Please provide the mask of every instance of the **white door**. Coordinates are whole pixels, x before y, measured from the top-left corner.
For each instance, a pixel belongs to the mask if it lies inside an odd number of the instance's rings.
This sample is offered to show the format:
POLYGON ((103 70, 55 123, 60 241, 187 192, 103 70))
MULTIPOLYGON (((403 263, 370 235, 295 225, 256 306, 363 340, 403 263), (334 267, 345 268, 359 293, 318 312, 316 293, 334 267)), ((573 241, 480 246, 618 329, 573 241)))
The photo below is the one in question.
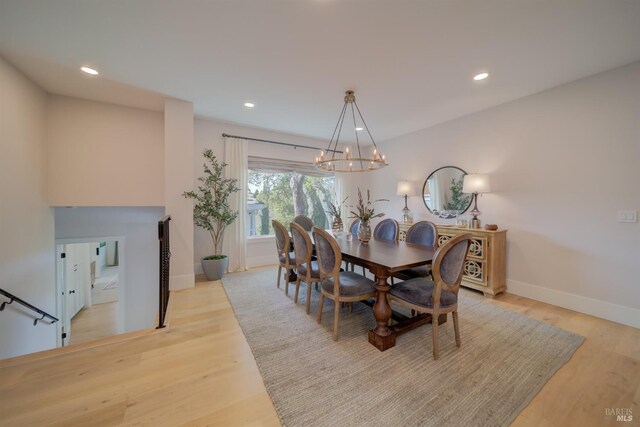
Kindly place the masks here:
POLYGON ((58 246, 58 254, 57 275, 58 284, 57 288, 60 296, 60 305, 59 320, 62 326, 62 346, 66 346, 69 345, 70 339, 70 318, 68 315, 68 299, 67 278, 69 274, 67 267, 68 263, 67 254, 67 245, 63 244, 58 246))

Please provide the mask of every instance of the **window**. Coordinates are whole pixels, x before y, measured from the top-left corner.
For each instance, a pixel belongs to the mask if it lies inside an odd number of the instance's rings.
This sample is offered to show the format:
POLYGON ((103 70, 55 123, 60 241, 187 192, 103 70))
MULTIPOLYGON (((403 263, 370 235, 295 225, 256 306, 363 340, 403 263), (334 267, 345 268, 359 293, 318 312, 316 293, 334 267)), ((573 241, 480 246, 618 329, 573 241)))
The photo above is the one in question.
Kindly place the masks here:
POLYGON ((248 208, 247 229, 248 236, 271 235, 275 234, 270 221, 274 219, 282 223, 288 228, 294 217, 301 214, 310 217, 316 226, 329 229, 332 219, 327 212, 329 202, 333 200, 334 188, 334 176, 318 172, 307 164, 295 162, 278 161, 270 159, 268 165, 263 161, 250 157, 249 162, 248 208), (277 168, 273 162, 278 162, 277 168))

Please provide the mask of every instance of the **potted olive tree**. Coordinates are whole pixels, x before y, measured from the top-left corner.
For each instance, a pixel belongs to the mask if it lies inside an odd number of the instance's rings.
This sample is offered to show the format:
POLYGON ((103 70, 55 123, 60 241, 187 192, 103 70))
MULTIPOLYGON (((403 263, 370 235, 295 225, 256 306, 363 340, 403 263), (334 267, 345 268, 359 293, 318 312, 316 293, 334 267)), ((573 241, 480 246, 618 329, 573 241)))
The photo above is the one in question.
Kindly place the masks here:
POLYGON ((234 222, 240 212, 231 209, 228 200, 230 195, 238 191, 237 180, 223 177, 224 169, 228 164, 219 162, 211 149, 204 149, 203 155, 205 159, 204 167, 204 175, 198 178, 199 184, 196 190, 183 193, 183 197, 194 200, 194 223, 209 232, 212 239, 214 251, 213 255, 202 258, 201 263, 204 272, 208 280, 219 280, 226 270, 228 263, 227 255, 221 255, 224 232, 227 226, 234 222))

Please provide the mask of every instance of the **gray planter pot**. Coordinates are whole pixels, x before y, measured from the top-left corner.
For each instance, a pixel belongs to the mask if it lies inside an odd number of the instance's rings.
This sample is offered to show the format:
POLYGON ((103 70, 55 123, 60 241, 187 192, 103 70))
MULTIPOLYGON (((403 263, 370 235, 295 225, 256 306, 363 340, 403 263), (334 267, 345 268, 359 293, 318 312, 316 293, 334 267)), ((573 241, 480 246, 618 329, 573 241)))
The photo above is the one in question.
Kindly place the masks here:
POLYGON ((228 262, 228 257, 224 255, 224 258, 211 260, 203 258, 201 261, 202 268, 204 273, 208 280, 212 281, 219 280, 222 278, 227 268, 228 262))

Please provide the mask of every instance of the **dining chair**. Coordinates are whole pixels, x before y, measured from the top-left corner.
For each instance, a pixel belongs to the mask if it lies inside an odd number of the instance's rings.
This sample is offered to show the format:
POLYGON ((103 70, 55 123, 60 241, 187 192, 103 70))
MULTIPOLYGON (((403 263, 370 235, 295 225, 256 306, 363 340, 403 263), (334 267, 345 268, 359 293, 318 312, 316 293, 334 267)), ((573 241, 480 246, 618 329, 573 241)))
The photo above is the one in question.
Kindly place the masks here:
POLYGON ((374 230, 373 237, 378 240, 393 241, 397 241, 399 236, 399 225, 397 221, 393 219, 389 218, 384 220, 377 224, 374 230))
POLYGON ((297 215, 293 220, 293 222, 298 224, 302 226, 305 231, 310 232, 311 232, 314 225, 313 221, 308 217, 304 215, 297 215))
MULTIPOLYGON (((358 218, 357 218, 350 224, 349 229, 349 233, 351 233, 353 239, 357 239, 358 237, 358 232, 361 222, 362 221, 358 218)), ((355 265, 353 262, 345 260, 345 269, 348 270, 350 265, 351 272, 352 271, 354 271, 355 265)), ((366 267, 362 266, 363 271, 363 275, 365 275, 365 268, 366 267)))
POLYGON ((358 231, 361 223, 361 220, 358 218, 356 218, 351 224, 349 228, 349 232, 352 234, 353 238, 357 238, 358 231))
MULTIPOLYGON (((405 242, 434 248, 437 246, 438 238, 438 234, 436 225, 428 221, 421 221, 412 225, 406 232, 405 242)), ((408 269, 407 269, 394 273, 394 277, 404 280, 419 277, 432 277, 432 269, 431 265, 425 265, 408 269)))
POLYGON ((283 224, 276 220, 272 220, 272 225, 275 232, 276 240, 276 247, 278 256, 279 264, 278 272, 277 287, 280 288, 280 279, 283 267, 285 270, 284 274, 285 280, 285 293, 288 297, 289 274, 296 268, 294 252, 291 252, 291 242, 288 231, 283 224))
POLYGON ((390 300, 421 313, 427 313, 431 315, 433 350, 434 361, 439 358, 438 321, 440 314, 452 313, 455 337, 457 347, 461 346, 458 315, 458 293, 463 274, 466 259, 472 235, 468 233, 454 237, 436 251, 433 261, 433 280, 423 277, 411 279, 392 286, 387 295, 390 300))
POLYGON ((332 236, 318 227, 314 227, 313 231, 319 268, 322 279, 320 289, 321 293, 320 297, 317 322, 321 324, 323 304, 325 297, 334 301, 334 312, 333 339, 338 340, 339 315, 341 303, 360 301, 375 297, 376 293, 373 281, 359 274, 349 271, 341 271, 342 255, 338 244, 332 236))
POLYGON ((303 227, 296 223, 291 223, 290 228, 293 241, 297 274, 294 302, 297 304, 300 284, 301 280, 307 283, 306 314, 310 314, 310 307, 312 284, 321 282, 321 277, 317 261, 312 261, 312 251, 313 245, 310 237, 308 233, 303 227))
MULTIPOLYGON (((378 240, 391 241, 397 241, 399 237, 399 225, 397 221, 393 219, 389 218, 384 220, 377 224, 374 230, 373 237, 378 240)), ((392 286, 394 283, 394 278, 392 275, 390 279, 392 286)))

